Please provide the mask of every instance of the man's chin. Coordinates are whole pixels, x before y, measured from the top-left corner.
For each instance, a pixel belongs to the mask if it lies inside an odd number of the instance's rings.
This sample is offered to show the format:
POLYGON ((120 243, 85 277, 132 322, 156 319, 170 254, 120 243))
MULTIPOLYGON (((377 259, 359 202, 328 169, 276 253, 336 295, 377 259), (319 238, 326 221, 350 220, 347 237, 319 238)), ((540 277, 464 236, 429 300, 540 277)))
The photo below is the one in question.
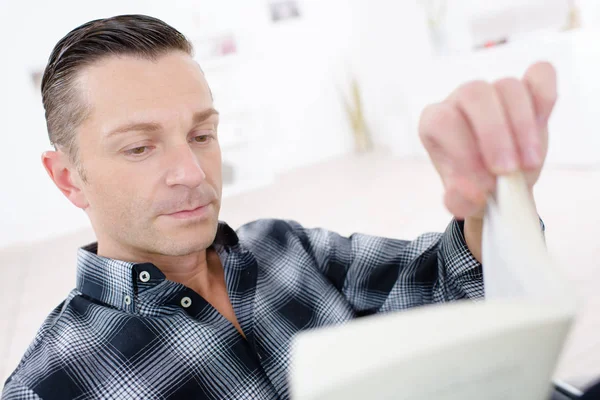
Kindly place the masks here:
POLYGON ((171 244, 166 244, 156 251, 154 251, 162 256, 177 257, 183 257, 192 255, 207 250, 210 246, 210 244, 206 245, 205 243, 187 243, 181 244, 169 243, 171 244))
POLYGON ((168 240, 164 245, 171 251, 188 254, 208 248, 214 241, 217 231, 218 221, 215 217, 192 223, 181 224, 177 226, 170 226, 165 229, 161 229, 163 240, 168 240))

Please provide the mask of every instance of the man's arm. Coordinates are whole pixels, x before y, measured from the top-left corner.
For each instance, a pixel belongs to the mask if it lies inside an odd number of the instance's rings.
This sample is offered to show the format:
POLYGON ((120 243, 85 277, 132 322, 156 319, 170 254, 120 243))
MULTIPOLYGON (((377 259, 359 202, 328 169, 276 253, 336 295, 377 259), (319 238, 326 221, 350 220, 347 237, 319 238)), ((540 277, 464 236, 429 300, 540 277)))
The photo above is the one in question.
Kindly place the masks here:
MULTIPOLYGON (((477 260, 481 263, 482 261, 482 244, 483 222, 482 214, 475 216, 466 218, 464 224, 464 235, 466 243, 470 251, 477 260)), ((533 188, 531 188, 529 193, 535 208, 535 204, 533 192, 533 188)), ((540 218, 540 223, 542 231, 545 229, 543 223, 540 218)))
POLYGON ((307 229, 292 220, 286 222, 302 245, 303 252, 307 252, 309 257, 320 271, 346 298, 358 315, 366 315, 384 311, 394 311, 427 304, 461 299, 478 298, 483 297, 483 278, 480 264, 469 251, 463 233, 463 225, 462 221, 452 220, 444 233, 426 233, 411 241, 386 238, 361 234, 355 234, 345 237, 333 232, 322 229, 307 229))
POLYGON ((464 226, 464 235, 467 246, 473 256, 481 263, 482 261, 482 242, 483 222, 482 218, 473 217, 465 219, 464 226))

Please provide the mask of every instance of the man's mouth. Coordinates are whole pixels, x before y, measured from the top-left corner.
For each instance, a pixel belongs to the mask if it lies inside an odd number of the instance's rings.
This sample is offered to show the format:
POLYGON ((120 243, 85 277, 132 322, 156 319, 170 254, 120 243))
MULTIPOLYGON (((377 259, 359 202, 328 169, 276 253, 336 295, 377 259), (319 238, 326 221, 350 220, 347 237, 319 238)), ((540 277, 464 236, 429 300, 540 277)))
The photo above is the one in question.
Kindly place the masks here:
POLYGON ((209 210, 210 204, 210 203, 204 205, 194 208, 189 208, 183 209, 179 211, 167 214, 165 214, 166 216, 178 219, 202 218, 206 217, 209 210))

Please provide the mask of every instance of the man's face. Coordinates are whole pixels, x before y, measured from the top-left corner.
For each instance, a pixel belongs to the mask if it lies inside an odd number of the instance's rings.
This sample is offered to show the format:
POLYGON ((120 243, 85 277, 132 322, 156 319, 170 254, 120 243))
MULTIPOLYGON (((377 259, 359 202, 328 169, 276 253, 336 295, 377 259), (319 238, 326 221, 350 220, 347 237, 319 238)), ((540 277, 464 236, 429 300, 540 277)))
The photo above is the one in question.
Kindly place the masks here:
POLYGON ((99 249, 108 249, 112 256, 154 254, 181 256, 205 249, 213 242, 216 233, 221 194, 221 155, 217 137, 218 115, 214 112, 211 92, 200 68, 191 57, 182 52, 171 52, 154 61, 131 57, 113 57, 102 60, 83 70, 80 81, 85 101, 91 106, 91 115, 82 125, 77 134, 80 162, 87 181, 80 185, 87 204, 86 208, 99 242, 99 249))

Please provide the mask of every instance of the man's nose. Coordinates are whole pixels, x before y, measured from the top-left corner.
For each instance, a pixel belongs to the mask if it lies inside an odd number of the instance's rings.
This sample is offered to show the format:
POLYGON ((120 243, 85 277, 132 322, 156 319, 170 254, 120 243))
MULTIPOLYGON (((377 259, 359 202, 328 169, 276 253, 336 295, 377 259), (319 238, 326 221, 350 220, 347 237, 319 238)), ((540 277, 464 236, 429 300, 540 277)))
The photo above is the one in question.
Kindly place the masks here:
POLYGON ((192 188, 199 186, 207 177, 202 168, 199 160, 188 144, 179 146, 171 151, 169 158, 169 164, 166 182, 169 186, 182 185, 192 188))

